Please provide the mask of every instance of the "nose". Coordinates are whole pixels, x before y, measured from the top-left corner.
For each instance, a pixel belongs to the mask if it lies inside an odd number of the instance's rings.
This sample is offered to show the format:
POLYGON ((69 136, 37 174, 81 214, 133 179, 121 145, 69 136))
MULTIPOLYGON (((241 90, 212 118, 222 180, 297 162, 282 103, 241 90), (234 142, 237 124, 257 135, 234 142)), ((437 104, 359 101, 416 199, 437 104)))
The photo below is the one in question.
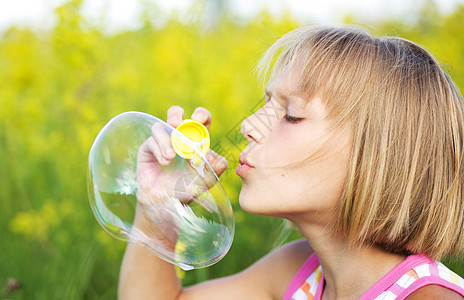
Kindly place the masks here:
POLYGON ((260 143, 262 139, 262 137, 259 130, 256 125, 252 122, 253 115, 251 115, 243 121, 240 127, 241 134, 249 141, 247 142, 252 142, 260 143))

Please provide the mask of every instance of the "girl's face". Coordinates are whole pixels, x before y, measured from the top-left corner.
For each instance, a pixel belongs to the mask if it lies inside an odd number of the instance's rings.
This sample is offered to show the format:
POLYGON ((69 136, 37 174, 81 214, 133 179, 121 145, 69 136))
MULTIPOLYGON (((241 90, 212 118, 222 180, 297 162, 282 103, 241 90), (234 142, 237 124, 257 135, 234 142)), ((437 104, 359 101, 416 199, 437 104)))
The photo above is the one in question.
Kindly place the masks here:
POLYGON ((250 213, 284 217, 292 219, 296 216, 310 217, 314 222, 317 215, 322 221, 327 220, 328 214, 334 216, 347 174, 351 142, 350 130, 335 132, 330 130, 331 121, 327 117, 327 108, 319 97, 307 100, 295 92, 297 85, 297 76, 288 76, 283 70, 272 82, 267 91, 266 104, 242 123, 241 131, 249 143, 240 156, 240 162, 245 162, 252 166, 251 170, 241 164, 237 169, 237 174, 242 177, 242 187, 239 199, 242 208, 250 213), (327 148, 322 147, 328 143, 327 148))

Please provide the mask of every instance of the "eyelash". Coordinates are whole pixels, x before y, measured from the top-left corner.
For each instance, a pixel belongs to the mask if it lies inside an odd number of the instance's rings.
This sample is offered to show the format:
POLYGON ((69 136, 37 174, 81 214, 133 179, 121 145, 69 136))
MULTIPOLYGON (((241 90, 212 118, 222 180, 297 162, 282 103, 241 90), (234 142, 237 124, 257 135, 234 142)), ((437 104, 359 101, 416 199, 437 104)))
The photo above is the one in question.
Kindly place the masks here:
MULTIPOLYGON (((295 124, 300 122, 304 119, 303 118, 299 118, 291 116, 287 114, 283 117, 290 123, 295 124)), ((266 94, 264 97, 265 103, 266 103, 270 100, 270 96, 266 94)))
POLYGON ((304 119, 300 118, 299 118, 291 116, 287 114, 284 117, 288 122, 294 124, 298 123, 304 119))

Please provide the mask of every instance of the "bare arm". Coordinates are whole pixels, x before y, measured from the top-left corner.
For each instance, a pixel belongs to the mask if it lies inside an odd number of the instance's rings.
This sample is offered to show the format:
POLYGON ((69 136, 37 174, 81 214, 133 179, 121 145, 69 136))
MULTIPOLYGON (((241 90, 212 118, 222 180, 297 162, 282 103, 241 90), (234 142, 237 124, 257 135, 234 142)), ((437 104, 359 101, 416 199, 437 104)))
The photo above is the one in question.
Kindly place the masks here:
POLYGON ((122 264, 119 282, 118 293, 119 299, 176 299, 181 291, 181 284, 176 275, 175 269, 173 265, 160 259, 138 244, 129 243, 126 250, 122 264))

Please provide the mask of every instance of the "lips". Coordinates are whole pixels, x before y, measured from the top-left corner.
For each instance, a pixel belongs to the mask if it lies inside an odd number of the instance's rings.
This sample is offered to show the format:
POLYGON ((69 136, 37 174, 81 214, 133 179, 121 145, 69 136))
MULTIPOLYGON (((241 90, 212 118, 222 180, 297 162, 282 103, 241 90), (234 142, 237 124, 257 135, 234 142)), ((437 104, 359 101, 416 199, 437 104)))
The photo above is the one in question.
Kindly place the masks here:
POLYGON ((242 177, 255 167, 254 166, 246 160, 244 156, 242 155, 240 155, 239 160, 239 164, 236 170, 236 174, 241 177, 242 177))
POLYGON ((254 167, 251 163, 247 161, 245 157, 242 155, 240 155, 239 160, 240 165, 248 165, 250 167, 254 167))

